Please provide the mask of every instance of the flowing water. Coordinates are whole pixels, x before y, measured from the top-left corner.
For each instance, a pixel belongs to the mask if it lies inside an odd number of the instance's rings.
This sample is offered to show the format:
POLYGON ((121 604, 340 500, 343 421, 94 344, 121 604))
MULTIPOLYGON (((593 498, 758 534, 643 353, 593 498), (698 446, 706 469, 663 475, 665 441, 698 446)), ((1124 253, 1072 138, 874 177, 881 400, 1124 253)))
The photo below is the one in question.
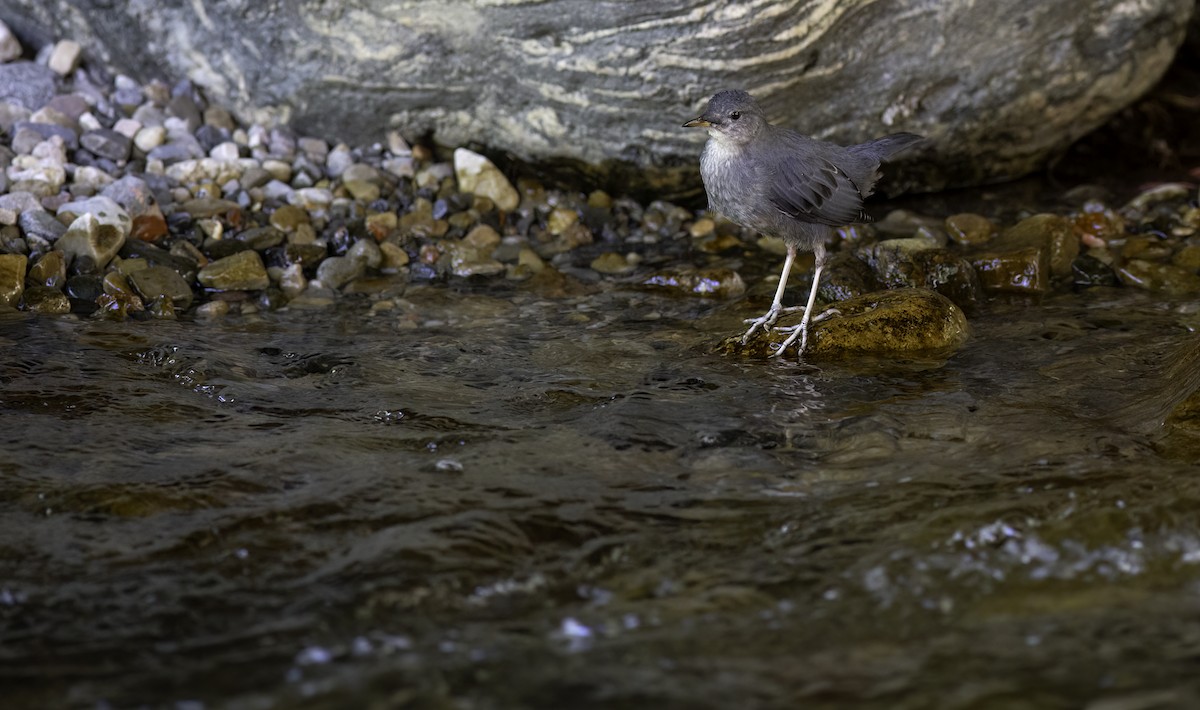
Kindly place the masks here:
POLYGON ((1117 288, 1053 295, 1038 305, 994 303, 972 320, 973 339, 949 360, 801 365, 793 361, 744 361, 712 354, 712 346, 763 305, 670 297, 618 286, 582 295, 540 293, 518 285, 413 286, 391 311, 348 300, 331 309, 234 317, 214 322, 113 322, 5 315, 0 320, 0 681, 4 707, 867 708, 1160 708, 1200 703, 1200 405, 1200 316, 1193 305, 1117 288))

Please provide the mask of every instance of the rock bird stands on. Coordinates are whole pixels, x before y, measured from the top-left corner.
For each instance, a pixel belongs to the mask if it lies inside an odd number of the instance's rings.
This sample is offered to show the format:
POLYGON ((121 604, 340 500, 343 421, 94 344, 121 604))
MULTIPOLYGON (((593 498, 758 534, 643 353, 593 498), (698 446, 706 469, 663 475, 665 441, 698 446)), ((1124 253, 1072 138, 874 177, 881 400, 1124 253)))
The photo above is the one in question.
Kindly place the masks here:
POLYGON ((773 355, 779 356, 799 337, 799 354, 803 354, 822 269, 827 261, 825 242, 834 227, 871 220, 863 208, 864 198, 872 193, 880 163, 922 138, 910 133, 896 133, 863 144, 844 147, 807 137, 788 129, 769 124, 761 107, 749 93, 739 90, 723 90, 712 96, 703 113, 683 126, 708 128, 709 137, 701 158, 701 173, 711 207, 740 226, 783 239, 788 251, 771 309, 760 318, 746 320, 751 326, 742 339, 744 345, 757 328, 771 328, 781 313, 800 309, 782 307, 782 298, 798 249, 811 249, 815 254, 815 274, 800 325, 780 329, 791 334, 773 355))

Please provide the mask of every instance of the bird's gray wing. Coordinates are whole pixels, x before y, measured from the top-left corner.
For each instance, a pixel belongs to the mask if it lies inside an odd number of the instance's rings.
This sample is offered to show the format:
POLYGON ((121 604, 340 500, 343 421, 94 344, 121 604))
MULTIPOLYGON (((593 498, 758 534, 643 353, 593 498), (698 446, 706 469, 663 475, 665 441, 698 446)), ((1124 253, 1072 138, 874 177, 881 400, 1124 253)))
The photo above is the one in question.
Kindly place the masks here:
MULTIPOLYGON (((870 220, 863 208, 864 197, 854 180, 835 164, 834 160, 843 157, 832 154, 836 146, 805 140, 795 133, 780 142, 785 148, 764 156, 770 166, 767 192, 769 201, 776 209, 797 220, 835 226, 870 220)), ((856 156, 844 156, 858 167, 861 160, 856 156)))

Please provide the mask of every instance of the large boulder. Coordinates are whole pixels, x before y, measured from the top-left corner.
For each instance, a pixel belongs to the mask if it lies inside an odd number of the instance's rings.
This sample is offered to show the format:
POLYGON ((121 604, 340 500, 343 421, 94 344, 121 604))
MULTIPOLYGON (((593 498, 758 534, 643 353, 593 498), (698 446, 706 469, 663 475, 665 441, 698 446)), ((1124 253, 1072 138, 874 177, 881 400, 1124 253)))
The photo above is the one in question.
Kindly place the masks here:
POLYGON ((191 79, 245 119, 286 118, 300 131, 362 144, 378 139, 390 128, 452 146, 471 144, 545 166, 576 170, 615 186, 653 188, 666 195, 698 187, 696 159, 704 133, 679 128, 717 88, 744 87, 758 96, 774 119, 804 132, 847 143, 898 130, 917 131, 933 139, 924 155, 895 170, 905 183, 931 188, 994 181, 1032 171, 1148 89, 1166 69, 1184 37, 1196 0, 1019 0, 967 3, 909 0, 885 2, 777 4, 667 0, 655 3, 599 3, 589 0, 500 3, 489 0, 446 0, 436 3, 396 3, 391 0, 335 0, 265 3, 225 0, 112 3, 107 0, 7 0, 0 15, 27 44, 64 36, 82 43, 87 58, 139 78, 191 79))

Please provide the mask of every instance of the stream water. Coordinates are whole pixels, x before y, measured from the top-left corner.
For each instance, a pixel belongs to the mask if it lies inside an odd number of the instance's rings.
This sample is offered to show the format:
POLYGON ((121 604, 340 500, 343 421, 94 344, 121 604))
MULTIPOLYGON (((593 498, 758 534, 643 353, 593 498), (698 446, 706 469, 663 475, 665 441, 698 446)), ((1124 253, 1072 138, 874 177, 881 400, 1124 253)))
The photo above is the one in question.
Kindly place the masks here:
POLYGON ((1200 368, 1197 307, 1126 288, 1051 295, 1042 304, 994 303, 972 319, 973 339, 948 361, 827 363, 739 361, 710 351, 763 304, 675 298, 618 286, 579 296, 540 294, 513 285, 411 286, 395 310, 373 310, 349 299, 332 309, 252 315, 211 322, 113 322, 0 315, 0 681, 5 707, 866 708, 1089 708, 1101 710, 1196 706, 1200 698, 1200 431, 1195 417, 1200 368))

